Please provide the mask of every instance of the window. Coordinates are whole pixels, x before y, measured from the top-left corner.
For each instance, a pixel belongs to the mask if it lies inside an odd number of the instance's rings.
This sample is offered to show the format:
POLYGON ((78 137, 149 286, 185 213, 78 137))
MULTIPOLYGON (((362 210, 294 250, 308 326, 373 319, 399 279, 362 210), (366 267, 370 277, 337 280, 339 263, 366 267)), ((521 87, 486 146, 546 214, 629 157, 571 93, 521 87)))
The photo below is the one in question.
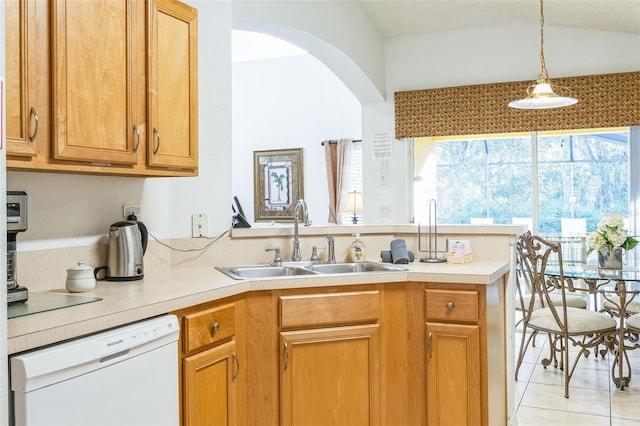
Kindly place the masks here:
MULTIPOLYGON (((358 192, 364 196, 363 191, 363 179, 362 156, 362 144, 358 141, 352 142, 351 159, 349 169, 349 179, 350 183, 348 186, 348 191, 351 192, 355 191, 358 192)), ((348 205, 345 205, 343 211, 341 212, 343 224, 351 224, 354 216, 353 208, 348 205)), ((364 215, 362 211, 355 213, 357 219, 357 223, 364 224, 364 215)))
POLYGON ((422 138, 414 140, 414 153, 416 176, 414 188, 415 221, 426 222, 427 205, 428 199, 437 199, 438 224, 486 223, 505 224, 527 224, 532 232, 551 237, 584 237, 605 214, 617 213, 628 219, 628 228, 632 233, 636 228, 632 199, 640 184, 637 174, 631 175, 630 164, 638 164, 636 149, 630 149, 640 142, 630 143, 632 130, 627 127, 584 131, 545 132, 507 135, 493 135, 457 138, 422 138))

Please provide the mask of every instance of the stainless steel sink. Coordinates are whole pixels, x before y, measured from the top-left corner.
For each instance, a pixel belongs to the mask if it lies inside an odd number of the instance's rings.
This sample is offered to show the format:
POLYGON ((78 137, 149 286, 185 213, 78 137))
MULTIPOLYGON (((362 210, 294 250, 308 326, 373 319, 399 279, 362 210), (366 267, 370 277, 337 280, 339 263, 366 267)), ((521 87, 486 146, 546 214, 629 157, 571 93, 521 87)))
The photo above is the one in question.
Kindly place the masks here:
POLYGON ((406 271, 407 269, 394 265, 373 262, 351 263, 319 264, 315 264, 311 262, 299 263, 301 262, 292 262, 295 266, 290 265, 276 266, 263 265, 230 267, 216 267, 216 269, 224 273, 230 277, 238 280, 245 279, 271 278, 295 276, 333 274, 363 273, 378 272, 391 272, 406 271))
POLYGON ((261 265, 259 266, 224 267, 217 267, 215 268, 232 278, 236 279, 285 277, 289 276, 312 275, 316 275, 318 272, 299 266, 275 266, 261 265))
POLYGON ((394 265, 372 262, 362 262, 360 263, 346 263, 324 264, 318 264, 310 266, 308 268, 319 273, 324 274, 357 273, 380 272, 389 272, 406 271, 407 269, 394 265))

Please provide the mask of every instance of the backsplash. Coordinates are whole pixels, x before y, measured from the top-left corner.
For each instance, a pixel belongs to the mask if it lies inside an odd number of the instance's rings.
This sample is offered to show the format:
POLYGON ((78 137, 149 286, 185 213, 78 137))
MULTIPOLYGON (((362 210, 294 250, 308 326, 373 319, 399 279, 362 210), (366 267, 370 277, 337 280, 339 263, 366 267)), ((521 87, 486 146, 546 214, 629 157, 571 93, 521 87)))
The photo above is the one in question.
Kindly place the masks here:
MULTIPOLYGON (((280 247, 283 260, 287 261, 291 259, 292 243, 291 230, 286 228, 271 232, 259 231, 244 230, 235 237, 224 236, 214 243, 212 239, 198 238, 163 240, 162 244, 150 239, 144 258, 145 272, 174 268, 229 266, 259 264, 269 264, 273 259, 273 252, 265 252, 267 248, 280 247), (163 244, 169 245, 178 250, 172 250, 163 244)), ((80 262, 94 267, 106 265, 107 244, 98 244, 89 246, 18 252, 18 283, 32 291, 65 291, 66 270, 80 262)), ((509 260, 510 241, 520 231, 514 227, 485 227, 484 233, 479 233, 477 228, 445 227, 441 225, 438 240, 438 250, 445 251, 447 238, 468 239, 471 243, 474 261, 509 260)), ((392 227, 383 227, 375 232, 372 227, 347 229, 338 227, 334 233, 336 262, 348 261, 349 249, 354 238, 351 234, 358 230, 366 247, 367 260, 380 262, 380 251, 389 250, 391 240, 398 238, 405 239, 408 250, 413 251, 417 260, 427 255, 418 251, 418 240, 416 232, 400 232, 392 227)), ((317 232, 312 228, 306 228, 300 238, 300 247, 303 261, 310 258, 313 246, 318 247, 320 262, 326 262, 327 254, 326 227, 317 232)), ((422 246, 426 248, 426 236, 424 240, 422 246)))

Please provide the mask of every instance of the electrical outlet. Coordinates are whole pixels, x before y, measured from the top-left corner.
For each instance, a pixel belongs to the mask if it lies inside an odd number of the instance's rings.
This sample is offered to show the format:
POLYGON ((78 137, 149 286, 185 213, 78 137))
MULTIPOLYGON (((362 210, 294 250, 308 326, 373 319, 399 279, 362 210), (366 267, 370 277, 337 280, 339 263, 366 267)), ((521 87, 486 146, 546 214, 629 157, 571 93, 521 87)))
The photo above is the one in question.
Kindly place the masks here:
POLYGON ((208 235, 208 218, 206 214, 192 214, 192 238, 207 237, 208 235))
POLYGON ((447 240, 448 251, 450 252, 458 250, 471 250, 470 240, 447 240))
POLYGON ((137 218, 138 221, 142 221, 141 214, 141 209, 140 205, 127 204, 123 204, 123 214, 124 220, 127 220, 128 216, 133 213, 137 218))

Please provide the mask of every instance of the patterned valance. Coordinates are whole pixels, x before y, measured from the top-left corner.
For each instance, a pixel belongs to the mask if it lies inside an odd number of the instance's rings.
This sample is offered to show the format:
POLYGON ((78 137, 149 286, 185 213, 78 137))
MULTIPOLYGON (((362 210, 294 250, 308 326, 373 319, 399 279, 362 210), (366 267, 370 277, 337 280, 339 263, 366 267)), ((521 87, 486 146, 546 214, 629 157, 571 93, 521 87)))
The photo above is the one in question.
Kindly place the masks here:
POLYGON ((395 93, 395 138, 462 135, 528 131, 579 129, 640 125, 640 72, 632 72, 552 79, 552 84, 568 87, 579 102, 573 106, 547 110, 518 110, 507 107, 509 102, 526 96, 526 89, 533 81, 486 84, 399 92, 395 93))

